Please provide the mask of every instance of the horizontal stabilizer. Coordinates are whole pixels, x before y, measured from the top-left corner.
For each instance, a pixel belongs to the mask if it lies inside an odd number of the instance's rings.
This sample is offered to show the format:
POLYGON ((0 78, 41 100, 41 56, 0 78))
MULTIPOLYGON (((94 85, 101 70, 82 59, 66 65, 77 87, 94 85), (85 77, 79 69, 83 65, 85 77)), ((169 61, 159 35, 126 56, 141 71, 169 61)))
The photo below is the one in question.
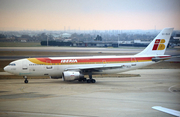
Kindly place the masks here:
POLYGON ((161 57, 156 57, 152 58, 152 61, 159 62, 160 61, 167 60, 173 58, 179 58, 180 56, 168 56, 170 57, 159 58, 161 57))

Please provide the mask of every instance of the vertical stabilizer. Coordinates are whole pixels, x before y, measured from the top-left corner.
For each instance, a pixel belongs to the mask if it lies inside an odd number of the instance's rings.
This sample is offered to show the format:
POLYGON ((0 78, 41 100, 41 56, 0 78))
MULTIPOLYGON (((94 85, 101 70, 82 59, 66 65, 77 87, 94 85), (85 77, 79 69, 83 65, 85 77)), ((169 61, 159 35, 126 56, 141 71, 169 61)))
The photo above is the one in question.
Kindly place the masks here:
POLYGON ((173 31, 173 28, 164 28, 154 39, 143 51, 137 54, 138 55, 164 55, 166 49, 170 39, 171 35, 173 31))

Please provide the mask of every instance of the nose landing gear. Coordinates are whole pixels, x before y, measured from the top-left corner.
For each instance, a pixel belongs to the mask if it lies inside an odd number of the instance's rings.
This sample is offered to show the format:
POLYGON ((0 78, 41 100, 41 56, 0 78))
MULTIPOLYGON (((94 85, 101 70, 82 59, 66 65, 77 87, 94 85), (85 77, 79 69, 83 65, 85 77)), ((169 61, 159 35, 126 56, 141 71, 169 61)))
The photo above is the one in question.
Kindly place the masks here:
POLYGON ((23 76, 24 79, 25 77, 24 83, 28 84, 26 83, 28 83, 27 76, 23 76))

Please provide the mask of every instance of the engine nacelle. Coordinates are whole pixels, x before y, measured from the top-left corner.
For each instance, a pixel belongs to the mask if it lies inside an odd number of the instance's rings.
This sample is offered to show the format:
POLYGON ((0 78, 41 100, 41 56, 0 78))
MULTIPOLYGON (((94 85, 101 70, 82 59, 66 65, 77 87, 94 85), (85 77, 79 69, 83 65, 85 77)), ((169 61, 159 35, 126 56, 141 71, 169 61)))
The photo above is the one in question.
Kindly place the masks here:
POLYGON ((73 71, 66 71, 62 73, 62 77, 63 81, 77 80, 81 78, 84 78, 84 75, 82 74, 79 73, 81 72, 73 71))

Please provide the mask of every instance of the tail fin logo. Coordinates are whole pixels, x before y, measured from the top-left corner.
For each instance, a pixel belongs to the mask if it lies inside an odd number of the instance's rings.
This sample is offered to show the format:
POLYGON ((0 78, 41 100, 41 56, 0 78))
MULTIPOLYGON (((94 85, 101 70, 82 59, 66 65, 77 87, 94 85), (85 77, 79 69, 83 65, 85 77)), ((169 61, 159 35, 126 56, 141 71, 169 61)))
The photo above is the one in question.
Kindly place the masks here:
POLYGON ((156 39, 152 50, 164 50, 165 48, 165 44, 164 46, 165 40, 166 39, 156 39))

